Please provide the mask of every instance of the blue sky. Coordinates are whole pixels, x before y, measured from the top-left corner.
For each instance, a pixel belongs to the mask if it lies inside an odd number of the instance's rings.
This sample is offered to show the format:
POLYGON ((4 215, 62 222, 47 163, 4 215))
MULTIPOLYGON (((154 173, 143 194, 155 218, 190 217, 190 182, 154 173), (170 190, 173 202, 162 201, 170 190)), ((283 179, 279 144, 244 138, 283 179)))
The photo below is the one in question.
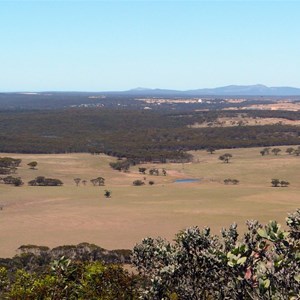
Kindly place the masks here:
POLYGON ((45 90, 70 91, 89 91, 122 90, 139 87, 179 89, 183 90, 198 88, 223 86, 231 84, 265 84, 269 86, 291 86, 300 87, 300 1, 294 1, 165 1, 85 1, 12 1, 0 1, 0 91, 41 91, 45 90))

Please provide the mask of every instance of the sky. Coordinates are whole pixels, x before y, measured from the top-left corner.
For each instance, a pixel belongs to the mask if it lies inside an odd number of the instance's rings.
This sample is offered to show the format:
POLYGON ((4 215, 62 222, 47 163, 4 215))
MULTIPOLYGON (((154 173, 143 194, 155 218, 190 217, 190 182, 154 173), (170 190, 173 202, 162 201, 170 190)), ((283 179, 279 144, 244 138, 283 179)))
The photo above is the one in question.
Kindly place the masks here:
POLYGON ((96 1, 81 0, 52 1, 0 0, 0 92, 11 91, 101 91, 124 90, 140 87, 184 90, 202 88, 210 88, 235 84, 241 85, 262 84, 269 86, 289 86, 300 87, 300 1, 251 1, 212 1, 174 1, 170 0, 162 1, 128 1, 124 0, 96 1))

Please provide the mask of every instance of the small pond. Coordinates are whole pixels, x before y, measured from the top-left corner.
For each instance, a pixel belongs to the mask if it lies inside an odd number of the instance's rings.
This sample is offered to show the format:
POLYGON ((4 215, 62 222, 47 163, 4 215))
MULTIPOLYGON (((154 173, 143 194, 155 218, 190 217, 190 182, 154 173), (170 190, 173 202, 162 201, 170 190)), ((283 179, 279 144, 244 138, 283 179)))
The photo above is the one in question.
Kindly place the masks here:
POLYGON ((178 183, 189 183, 196 182, 200 181, 200 179, 196 179, 188 178, 186 179, 178 179, 173 182, 178 183))

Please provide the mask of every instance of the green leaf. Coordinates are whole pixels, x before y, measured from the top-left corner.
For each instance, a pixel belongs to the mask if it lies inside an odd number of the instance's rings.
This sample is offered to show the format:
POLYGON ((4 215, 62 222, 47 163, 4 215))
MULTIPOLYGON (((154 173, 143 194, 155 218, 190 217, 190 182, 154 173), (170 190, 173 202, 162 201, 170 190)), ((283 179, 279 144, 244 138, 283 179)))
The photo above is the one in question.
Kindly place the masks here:
POLYGON ((243 265, 246 261, 247 259, 247 257, 242 257, 238 259, 237 264, 243 265))
POLYGON ((257 230, 257 232, 259 236, 264 238, 268 238, 268 236, 265 230, 260 228, 260 229, 257 230))

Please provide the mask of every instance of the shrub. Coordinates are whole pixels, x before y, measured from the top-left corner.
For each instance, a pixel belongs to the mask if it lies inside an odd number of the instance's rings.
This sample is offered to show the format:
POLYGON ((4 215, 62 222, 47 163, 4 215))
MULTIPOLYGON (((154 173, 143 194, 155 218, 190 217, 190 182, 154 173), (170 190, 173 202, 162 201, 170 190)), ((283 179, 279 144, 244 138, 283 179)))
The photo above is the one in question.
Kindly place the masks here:
POLYGON ((294 214, 290 214, 286 220, 290 230, 286 231, 275 221, 270 221, 267 225, 263 226, 256 221, 247 221, 247 229, 243 236, 238 240, 237 224, 233 224, 227 229, 222 229, 220 237, 211 234, 209 228, 200 229, 196 226, 181 231, 177 234, 173 244, 161 238, 147 238, 133 248, 132 263, 138 269, 140 276, 146 278, 142 287, 142 299, 170 299, 170 295, 174 295, 174 299, 187 299, 191 300, 206 299, 298 299, 300 294, 300 258, 299 254, 300 240, 300 208, 294 214))

